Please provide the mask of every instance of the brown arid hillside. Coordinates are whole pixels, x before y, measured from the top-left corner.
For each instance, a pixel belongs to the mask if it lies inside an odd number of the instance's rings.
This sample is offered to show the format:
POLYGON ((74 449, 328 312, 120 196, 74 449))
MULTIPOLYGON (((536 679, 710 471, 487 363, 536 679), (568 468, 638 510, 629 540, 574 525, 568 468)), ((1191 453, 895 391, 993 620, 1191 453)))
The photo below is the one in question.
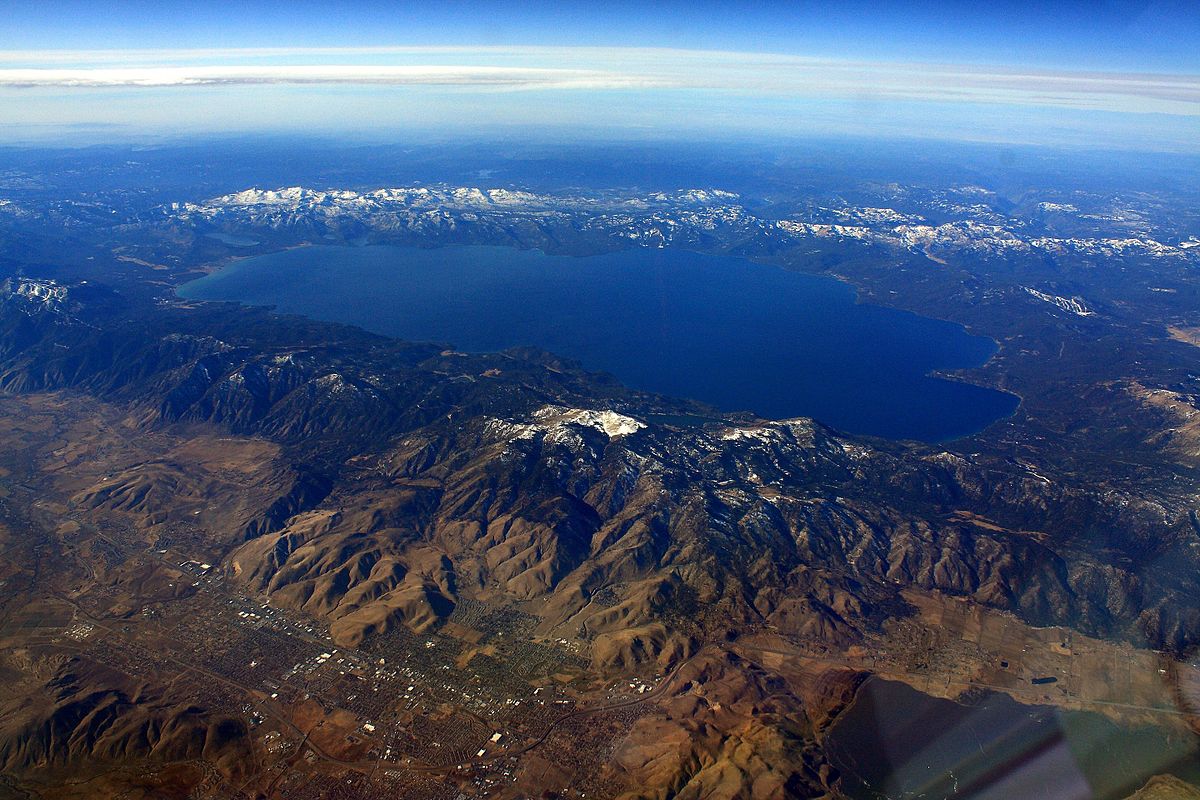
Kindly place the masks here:
MULTIPOLYGON (((0 618, 0 751, 5 791, 15 797, 448 797, 486 793, 497 797, 762 798, 841 796, 845 783, 824 742, 868 674, 902 681, 933 697, 969 698, 982 692, 1103 717, 1121 726, 1190 741, 1198 677, 1188 658, 1200 634, 1200 610, 1178 600, 1199 590, 1195 521, 1184 482, 1094 480, 989 450, 847 437, 808 419, 776 421, 726 414, 633 391, 538 351, 466 355, 255 311, 179 303, 142 307, 90 286, 38 305, 9 286, 0 303, 0 618), (679 422, 704 410, 701 425, 679 422)), ((1137 797, 1173 789, 1175 779, 1153 779, 1137 797)), ((1154 763, 1137 783, 1181 767, 1154 763)), ((1176 414, 1153 395, 1127 395, 1176 414)))

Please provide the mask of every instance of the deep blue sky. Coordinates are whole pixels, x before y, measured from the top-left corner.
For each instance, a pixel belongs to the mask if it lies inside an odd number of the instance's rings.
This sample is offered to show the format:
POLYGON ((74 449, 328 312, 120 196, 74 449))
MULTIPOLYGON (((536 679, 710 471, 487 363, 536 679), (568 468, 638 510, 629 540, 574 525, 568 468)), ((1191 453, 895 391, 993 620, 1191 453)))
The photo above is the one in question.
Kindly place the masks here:
POLYGON ((740 3, 693 0, 686 2, 580 2, 569 0, 539 4, 485 0, 411 3, 250 0, 243 2, 172 2, 168 0, 5 0, 0 35, 0 49, 90 48, 398 45, 522 45, 539 44, 676 47, 786 53, 866 59, 968 62, 1065 68, 1200 73, 1200 3, 1135 0, 993 0, 989 2, 865 2, 858 0, 836 2, 740 3))

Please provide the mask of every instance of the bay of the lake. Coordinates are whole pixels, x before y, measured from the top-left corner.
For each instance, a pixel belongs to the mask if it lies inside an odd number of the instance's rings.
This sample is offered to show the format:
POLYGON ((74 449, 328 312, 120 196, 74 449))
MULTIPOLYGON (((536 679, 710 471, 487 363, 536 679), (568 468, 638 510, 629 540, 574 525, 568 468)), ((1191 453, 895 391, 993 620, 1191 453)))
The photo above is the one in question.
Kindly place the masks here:
POLYGON ((403 340, 443 342, 464 351, 493 351, 531 345, 580 361, 588 369, 610 372, 630 387, 707 402, 725 411, 748 410, 769 418, 811 417, 848 432, 935 441, 971 434, 1014 411, 1016 396, 930 375, 931 371, 973 367, 982 364, 996 348, 991 339, 970 335, 960 325, 857 302, 852 288, 836 280, 796 273, 735 258, 668 249, 635 249, 588 257, 554 256, 506 247, 456 246, 433 249, 387 246, 311 246, 243 259, 178 289, 183 298, 275 306, 279 311, 354 325, 403 340))

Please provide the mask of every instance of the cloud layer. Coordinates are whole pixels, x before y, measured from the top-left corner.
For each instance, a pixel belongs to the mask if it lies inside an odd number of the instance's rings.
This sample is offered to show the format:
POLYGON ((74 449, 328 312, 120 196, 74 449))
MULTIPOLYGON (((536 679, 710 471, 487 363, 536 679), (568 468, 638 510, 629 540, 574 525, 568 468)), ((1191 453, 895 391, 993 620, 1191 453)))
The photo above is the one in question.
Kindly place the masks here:
POLYGON ((3 88, 199 87, 216 85, 323 84, 467 87, 483 89, 600 90, 678 89, 735 92, 768 96, 966 102, 1200 116, 1200 76, 1022 70, 964 65, 877 63, 763 54, 651 49, 530 47, 526 48, 339 48, 191 51, 0 52, 0 83, 3 88))
POLYGON ((443 136, 635 139, 839 136, 896 137, 1200 152, 1200 76, 1020 69, 962 64, 887 63, 755 53, 639 48, 575 47, 386 47, 382 48, 281 48, 220 50, 0 51, 0 141, 84 140, 81 130, 95 131, 94 140, 217 133, 306 133, 394 142, 398 137, 443 136))
POLYGON ((0 85, 12 88, 52 87, 61 88, 162 87, 186 87, 224 85, 288 84, 292 85, 325 84, 467 86, 511 88, 578 89, 644 88, 663 84, 636 76, 576 69, 459 65, 221 65, 217 66, 156 66, 50 69, 28 68, 0 69, 0 85))

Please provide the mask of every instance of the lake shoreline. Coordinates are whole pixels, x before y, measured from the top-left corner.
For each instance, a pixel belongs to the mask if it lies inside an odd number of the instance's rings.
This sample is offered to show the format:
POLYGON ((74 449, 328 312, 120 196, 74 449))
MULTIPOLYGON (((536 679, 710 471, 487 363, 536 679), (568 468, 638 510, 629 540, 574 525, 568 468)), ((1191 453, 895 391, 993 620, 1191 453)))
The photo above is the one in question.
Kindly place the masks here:
POLYGON ((192 300, 230 300, 344 324, 402 340, 447 342, 466 352, 490 352, 528 345, 580 361, 586 369, 613 374, 630 388, 705 402, 725 412, 747 411, 767 420, 811 417, 848 433, 937 443, 973 435, 1016 412, 1021 398, 952 374, 986 365, 1000 347, 993 339, 970 334, 961 324, 860 301, 859 292, 845 280, 731 256, 716 256, 675 249, 631 249, 594 256, 551 256, 537 250, 475 245, 424 248, 383 245, 315 245, 235 258, 220 268, 177 288, 178 296, 192 300))

